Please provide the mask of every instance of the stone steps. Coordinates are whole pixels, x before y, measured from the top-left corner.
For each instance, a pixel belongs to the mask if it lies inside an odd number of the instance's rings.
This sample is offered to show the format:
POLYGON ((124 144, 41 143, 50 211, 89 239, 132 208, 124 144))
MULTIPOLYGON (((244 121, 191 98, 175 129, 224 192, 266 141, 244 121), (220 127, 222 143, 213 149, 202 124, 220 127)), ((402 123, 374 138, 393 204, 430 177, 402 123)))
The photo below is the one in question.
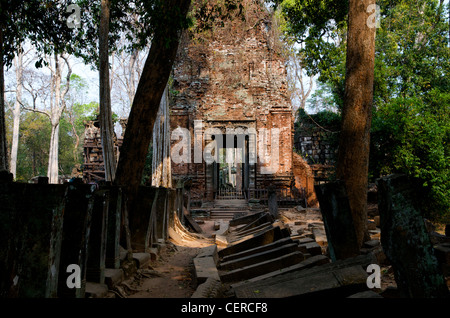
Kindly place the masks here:
MULTIPOLYGON (((363 297, 368 289, 366 282, 368 275, 366 271, 367 265, 377 263, 377 259, 372 252, 342 261, 332 263, 329 257, 323 255, 327 242, 323 237, 326 233, 316 224, 311 223, 311 229, 316 230, 311 237, 298 237, 297 233, 291 233, 290 226, 274 218, 269 212, 260 211, 226 221, 227 226, 220 236, 222 244, 206 249, 200 253, 194 261, 194 265, 198 284, 198 291, 191 297, 223 297, 246 298, 261 298, 327 296, 342 298, 352 296, 363 297)), ((217 211, 231 214, 235 212, 228 207, 228 211, 217 211)), ((217 224, 217 228, 223 228, 217 224)))
POLYGON ((243 213, 243 211, 214 211, 214 210, 210 212, 210 219, 216 220, 218 219, 229 220, 233 219, 236 214, 239 213, 243 213))

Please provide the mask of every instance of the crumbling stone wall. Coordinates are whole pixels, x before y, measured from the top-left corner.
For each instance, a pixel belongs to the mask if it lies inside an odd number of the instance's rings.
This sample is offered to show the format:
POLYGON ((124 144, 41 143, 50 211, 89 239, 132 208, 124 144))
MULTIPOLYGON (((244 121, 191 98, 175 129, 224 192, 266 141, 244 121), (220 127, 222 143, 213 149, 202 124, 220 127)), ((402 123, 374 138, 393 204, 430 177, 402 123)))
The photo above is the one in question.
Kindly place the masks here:
POLYGON ((295 148, 310 165, 318 164, 327 165, 335 165, 337 158, 337 133, 334 131, 335 127, 320 127, 312 123, 302 122, 297 128, 295 136, 295 148))
MULTIPOLYGON (((194 137, 194 120, 203 120, 203 133, 207 128, 218 127, 224 134, 226 128, 261 129, 280 128, 279 169, 275 174, 261 174, 264 165, 259 158, 255 167, 250 167, 250 187, 263 188, 270 184, 282 188, 290 188, 294 181, 292 170, 293 166, 293 121, 292 110, 287 91, 287 70, 275 28, 272 24, 272 17, 260 1, 243 0, 242 15, 215 25, 213 29, 203 33, 185 34, 179 50, 173 73, 171 113, 171 129, 187 128, 194 137)), ((205 195, 211 199, 211 185, 209 181, 212 177, 208 167, 205 163, 195 163, 191 153, 192 163, 172 164, 172 176, 187 175, 192 178, 192 192, 193 198, 205 195)), ((208 143, 203 138, 202 148, 208 143)), ((270 139, 267 145, 270 151, 270 139)), ((193 137, 191 143, 194 148, 193 137)))
POLYGON ((294 142, 295 149, 311 168, 313 172, 316 183, 330 179, 335 172, 335 168, 337 161, 338 142, 339 134, 338 132, 340 128, 338 124, 334 123, 330 125, 323 126, 317 123, 318 118, 314 114, 312 115, 302 116, 296 123, 294 142))

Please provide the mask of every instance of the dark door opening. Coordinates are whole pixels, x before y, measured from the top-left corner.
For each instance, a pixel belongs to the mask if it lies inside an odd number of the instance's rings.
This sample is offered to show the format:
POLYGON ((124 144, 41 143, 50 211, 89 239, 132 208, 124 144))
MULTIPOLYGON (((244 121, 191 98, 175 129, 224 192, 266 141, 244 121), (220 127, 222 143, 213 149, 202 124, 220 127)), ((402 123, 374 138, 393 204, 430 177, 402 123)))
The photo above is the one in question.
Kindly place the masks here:
POLYGON ((246 195, 249 183, 249 171, 248 164, 249 160, 248 151, 248 135, 222 135, 222 143, 218 148, 218 154, 217 161, 213 165, 214 185, 215 199, 246 199, 246 195))

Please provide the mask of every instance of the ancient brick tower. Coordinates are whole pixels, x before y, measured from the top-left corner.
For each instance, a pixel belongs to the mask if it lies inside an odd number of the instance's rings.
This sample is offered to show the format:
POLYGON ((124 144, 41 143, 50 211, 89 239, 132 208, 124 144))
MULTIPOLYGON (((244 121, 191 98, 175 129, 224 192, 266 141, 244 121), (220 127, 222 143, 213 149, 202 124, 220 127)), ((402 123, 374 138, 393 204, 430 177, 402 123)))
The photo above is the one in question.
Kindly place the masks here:
MULTIPOLYGON (((190 131, 192 150, 197 144, 203 150, 214 140, 219 140, 212 132, 221 132, 222 141, 216 162, 206 162, 204 157, 200 162, 194 158, 194 150, 190 154, 190 161, 177 164, 172 161, 172 177, 192 177, 192 194, 199 199, 212 200, 217 197, 222 189, 234 189, 247 194, 253 189, 264 189, 271 185, 278 188, 290 189, 294 183, 293 171, 293 123, 292 108, 287 92, 287 71, 271 15, 259 0, 242 0, 243 8, 241 17, 225 21, 223 25, 216 24, 213 29, 198 36, 185 36, 180 46, 173 73, 173 89, 175 93, 170 106, 170 119, 172 132, 179 127, 190 131), (267 173, 267 167, 272 164, 264 157, 264 153, 270 153, 275 148, 274 139, 278 140, 278 154, 275 159, 276 168, 273 173, 267 173), (234 130, 234 134, 227 133, 227 129, 234 130), (231 158, 225 163, 223 158, 231 158)), ((177 140, 172 140, 172 149, 177 144, 177 140)))

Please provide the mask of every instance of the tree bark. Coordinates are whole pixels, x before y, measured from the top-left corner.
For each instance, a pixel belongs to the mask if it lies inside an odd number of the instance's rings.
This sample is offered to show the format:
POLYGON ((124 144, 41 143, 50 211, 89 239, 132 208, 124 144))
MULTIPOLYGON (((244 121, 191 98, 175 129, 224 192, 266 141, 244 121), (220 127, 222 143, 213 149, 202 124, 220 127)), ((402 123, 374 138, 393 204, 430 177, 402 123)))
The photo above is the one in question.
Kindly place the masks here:
POLYGON ((367 7, 374 4, 376 0, 349 0, 349 21, 347 47, 345 94, 340 137, 337 170, 337 177, 345 182, 349 198, 350 206, 354 222, 358 243, 361 247, 364 240, 368 238, 367 221, 367 194, 370 132, 372 112, 375 50, 375 39, 376 31, 375 27, 370 28, 367 22, 370 15, 367 7))
POLYGON ((152 169, 152 177, 151 184, 155 187, 163 187, 168 188, 172 187, 171 172, 170 147, 170 125, 168 93, 168 88, 167 85, 160 103, 160 108, 158 112, 157 119, 153 128, 153 146, 152 169))
POLYGON ((8 159, 7 146, 6 133, 5 110, 4 87, 4 75, 3 52, 3 24, 4 23, 0 22, 0 59, 1 57, 0 64, 0 171, 4 170, 9 171, 8 159))
POLYGON ((59 130, 61 117, 65 107, 65 98, 70 86, 70 78, 72 70, 66 57, 62 55, 55 53, 54 60, 55 58, 55 68, 52 72, 52 77, 53 85, 52 89, 54 96, 54 100, 51 106, 51 111, 49 115, 51 123, 51 136, 49 152, 48 170, 47 175, 51 184, 55 184, 59 183, 59 130), (68 69, 65 86, 63 92, 61 89, 61 82, 62 72, 61 59, 64 59, 68 69))
POLYGON ((49 154, 48 173, 49 183, 54 184, 60 183, 58 178, 59 172, 59 126, 59 120, 56 120, 56 118, 52 118, 51 123, 51 134, 49 154))
MULTIPOLYGON (((152 139, 152 131, 157 115, 162 95, 167 84, 172 67, 175 60, 181 34, 181 30, 169 27, 169 25, 160 25, 153 38, 152 44, 141 76, 133 102, 125 133, 117 170, 115 183, 126 187, 131 202, 141 182, 146 157, 150 143, 152 139)), ((184 18, 189 10, 191 0, 170 0, 163 3, 161 10, 161 16, 168 17, 169 21, 174 16, 174 12, 179 12, 180 18, 184 18)))
POLYGON ((18 152, 20 117, 20 109, 22 102, 23 78, 23 53, 20 49, 17 53, 16 66, 15 73, 16 71, 16 97, 15 104, 13 112, 13 130, 11 150, 10 171, 13 175, 14 179, 16 177, 17 159, 18 152))
POLYGON ((110 17, 110 0, 101 0, 101 15, 99 33, 99 67, 100 77, 100 118, 99 116, 101 139, 104 165, 105 169, 105 181, 114 181, 116 170, 116 161, 114 147, 114 131, 112 119, 109 71, 109 52, 108 41, 110 17))

